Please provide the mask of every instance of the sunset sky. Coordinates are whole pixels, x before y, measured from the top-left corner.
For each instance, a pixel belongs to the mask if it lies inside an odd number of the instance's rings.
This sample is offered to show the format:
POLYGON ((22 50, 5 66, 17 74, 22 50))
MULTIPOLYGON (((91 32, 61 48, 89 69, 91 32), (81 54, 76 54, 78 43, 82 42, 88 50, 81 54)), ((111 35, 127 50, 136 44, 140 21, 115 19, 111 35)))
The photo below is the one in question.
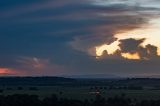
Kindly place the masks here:
POLYGON ((137 76, 160 75, 160 0, 1 0, 0 3, 0 75, 3 76, 44 76, 71 75, 107 74, 111 74, 121 76, 137 76))

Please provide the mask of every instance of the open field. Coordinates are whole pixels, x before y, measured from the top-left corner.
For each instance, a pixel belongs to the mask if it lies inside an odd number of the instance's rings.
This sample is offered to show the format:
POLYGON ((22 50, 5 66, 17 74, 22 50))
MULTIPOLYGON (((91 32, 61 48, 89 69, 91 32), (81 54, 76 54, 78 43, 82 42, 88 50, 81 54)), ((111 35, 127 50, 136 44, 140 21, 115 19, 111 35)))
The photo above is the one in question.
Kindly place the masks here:
MULTIPOLYGON (((0 94, 4 95, 21 94, 28 94, 39 95, 40 98, 43 98, 51 96, 52 94, 56 94, 59 96, 57 97, 65 98, 65 97, 69 98, 82 100, 86 99, 90 99, 95 98, 96 94, 97 94, 97 90, 90 89, 90 87, 83 86, 81 87, 75 87, 57 86, 23 86, 5 86, 7 87, 2 87, 0 88, 4 91, 0 94)), ((160 90, 126 90, 110 90, 106 89, 104 90, 98 90, 98 91, 103 97, 108 98, 108 97, 121 96, 123 94, 127 95, 125 96, 133 99, 135 99, 135 98, 139 100, 146 99, 159 99, 160 97, 160 90)))
POLYGON ((22 94, 37 95, 42 99, 50 96, 55 93, 58 97, 63 98, 68 98, 81 100, 90 99, 94 99, 96 95, 100 95, 106 98, 124 95, 129 98, 134 99, 140 100, 147 99, 159 99, 160 97, 160 79, 139 78, 123 79, 76 79, 57 77, 8 77, 0 78, 0 94, 3 95, 22 94))

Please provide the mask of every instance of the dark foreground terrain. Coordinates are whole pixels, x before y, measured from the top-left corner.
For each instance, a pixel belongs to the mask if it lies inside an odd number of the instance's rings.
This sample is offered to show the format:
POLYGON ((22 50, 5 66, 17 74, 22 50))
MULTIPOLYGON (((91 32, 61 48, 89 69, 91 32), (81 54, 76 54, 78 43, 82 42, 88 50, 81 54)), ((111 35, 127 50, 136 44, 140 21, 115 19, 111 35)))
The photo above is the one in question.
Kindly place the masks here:
POLYGON ((76 79, 57 77, 1 77, 0 80, 0 106, 56 106, 110 106, 160 106, 160 79, 156 78, 138 78, 104 79, 76 79))
POLYGON ((135 99, 136 100, 129 99, 131 98, 126 98, 125 95, 119 96, 114 97, 106 99, 102 97, 99 95, 96 96, 95 99, 87 100, 87 99, 83 101, 81 100, 71 99, 63 98, 59 98, 55 95, 51 95, 50 97, 47 97, 41 100, 38 96, 34 95, 30 95, 24 94, 23 95, 17 94, 18 95, 1 96, 0 97, 0 106, 160 106, 160 99, 156 100, 145 100, 139 101, 135 99))

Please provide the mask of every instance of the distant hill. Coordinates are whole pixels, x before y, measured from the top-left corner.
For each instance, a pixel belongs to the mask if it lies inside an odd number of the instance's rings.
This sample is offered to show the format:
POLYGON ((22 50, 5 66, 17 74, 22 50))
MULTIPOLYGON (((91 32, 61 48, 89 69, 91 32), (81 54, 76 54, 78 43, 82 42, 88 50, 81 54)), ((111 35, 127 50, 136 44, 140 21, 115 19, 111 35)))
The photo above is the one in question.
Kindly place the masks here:
POLYGON ((114 76, 108 75, 110 76, 103 75, 105 76, 100 75, 96 76, 92 75, 87 75, 83 76, 73 76, 77 78, 73 79, 75 78, 54 77, 0 77, 0 86, 6 86, 10 85, 17 86, 21 85, 40 86, 75 86, 73 87, 78 86, 148 86, 148 87, 152 86, 152 87, 156 86, 160 87, 160 79, 158 78, 120 78, 116 76, 114 76))
POLYGON ((122 78, 120 77, 115 75, 109 74, 90 74, 86 75, 72 75, 64 76, 62 77, 73 78, 79 78, 92 79, 113 79, 122 78))
POLYGON ((140 76, 135 76, 135 78, 160 78, 160 75, 138 75, 140 76))
POLYGON ((64 84, 62 85, 69 84, 73 83, 77 80, 69 78, 57 77, 0 77, 0 85, 60 85, 64 84))

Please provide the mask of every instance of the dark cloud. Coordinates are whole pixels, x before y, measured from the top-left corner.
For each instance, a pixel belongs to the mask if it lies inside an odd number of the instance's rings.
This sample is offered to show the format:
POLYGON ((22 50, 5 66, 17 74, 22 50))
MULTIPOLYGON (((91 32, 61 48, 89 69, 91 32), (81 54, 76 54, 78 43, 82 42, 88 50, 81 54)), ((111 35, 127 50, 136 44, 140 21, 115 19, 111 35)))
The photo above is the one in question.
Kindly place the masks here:
POLYGON ((132 38, 128 39, 120 40, 120 42, 119 46, 121 50, 122 53, 132 53, 132 54, 138 51, 139 47, 141 47, 141 45, 144 41, 146 39, 135 39, 132 38))
POLYGON ((140 47, 138 52, 139 53, 141 58, 144 59, 159 59, 158 52, 157 54, 158 47, 157 47, 153 45, 149 44, 144 47, 146 48, 140 47))
POLYGON ((159 59, 158 52, 157 54, 158 47, 157 47, 153 45, 149 44, 144 47, 142 44, 143 42, 144 44, 145 39, 135 39, 132 38, 128 39, 120 40, 120 44, 119 45, 121 54, 122 53, 129 53, 131 54, 138 53, 141 59, 147 60, 152 59, 159 59))

